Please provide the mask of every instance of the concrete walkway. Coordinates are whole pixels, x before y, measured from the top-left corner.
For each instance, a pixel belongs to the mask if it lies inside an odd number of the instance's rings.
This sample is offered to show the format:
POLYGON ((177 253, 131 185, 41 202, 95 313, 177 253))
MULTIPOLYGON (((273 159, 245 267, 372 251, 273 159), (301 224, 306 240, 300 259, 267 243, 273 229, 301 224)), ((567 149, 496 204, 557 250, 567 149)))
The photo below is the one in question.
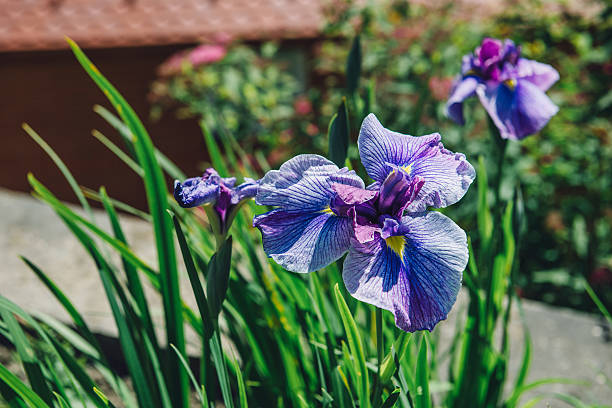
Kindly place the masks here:
MULTIPOLYGON (((41 311, 64 320, 68 317, 59 304, 18 257, 22 254, 39 266, 66 293, 94 330, 103 334, 116 335, 116 329, 96 270, 89 256, 50 208, 25 194, 0 189, 0 293, 29 311, 41 311)), ((545 386, 539 389, 548 393, 561 392, 575 396, 587 403, 612 404, 612 343, 604 343, 598 317, 565 309, 555 308, 534 301, 524 301, 527 324, 532 338, 532 363, 528 382, 550 377, 587 381, 588 385, 562 384, 545 386)), ((123 217, 122 224, 128 239, 136 253, 152 265, 156 265, 152 229, 147 223, 131 217, 123 217)), ((517 310, 514 309, 510 332, 511 356, 510 369, 512 378, 521 364, 523 331, 517 310)), ((466 307, 466 296, 463 292, 448 321, 438 325, 442 341, 441 350, 445 349, 453 332, 456 318, 462 317, 466 307)), ((148 290, 149 299, 153 306, 154 317, 161 327, 162 313, 160 298, 152 290, 148 290)), ((567 405, 553 398, 547 398, 535 406, 563 407, 567 405)), ((187 279, 183 279, 181 289, 188 303, 194 304, 187 279)), ((190 336, 194 353, 198 350, 197 338, 190 336)), ((101 221, 105 219, 104 214, 97 211, 96 216, 101 221)), ((527 396, 534 396, 539 392, 530 392, 527 396)))

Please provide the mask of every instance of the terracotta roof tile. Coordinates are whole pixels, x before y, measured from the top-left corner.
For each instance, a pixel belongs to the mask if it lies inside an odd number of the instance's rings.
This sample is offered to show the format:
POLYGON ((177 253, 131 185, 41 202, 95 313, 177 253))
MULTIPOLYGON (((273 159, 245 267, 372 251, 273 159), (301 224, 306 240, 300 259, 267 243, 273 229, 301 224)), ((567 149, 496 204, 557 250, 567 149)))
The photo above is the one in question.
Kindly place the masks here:
POLYGON ((197 42, 218 33, 222 33, 246 39, 311 37, 317 34, 323 22, 321 0, 0 0, 0 51, 56 49, 67 48, 63 37, 67 35, 85 47, 113 47, 197 42))

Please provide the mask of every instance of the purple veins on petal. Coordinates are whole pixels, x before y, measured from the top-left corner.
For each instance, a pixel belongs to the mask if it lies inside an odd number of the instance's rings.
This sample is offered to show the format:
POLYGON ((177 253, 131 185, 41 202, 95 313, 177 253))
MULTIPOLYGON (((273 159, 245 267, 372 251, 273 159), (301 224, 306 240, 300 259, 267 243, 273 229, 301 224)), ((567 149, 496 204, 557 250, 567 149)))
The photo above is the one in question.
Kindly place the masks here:
POLYGON ((468 258, 466 234, 451 220, 437 211, 403 217, 400 224, 394 219, 385 220, 384 233, 368 243, 354 242, 344 263, 343 279, 348 290, 355 298, 390 311, 394 314, 397 327, 405 331, 430 330, 440 321, 445 319, 456 299, 461 283, 462 272, 467 264, 468 258))
POLYGON ((407 207, 408 211, 414 212, 423 211, 430 205, 438 208, 450 205, 462 198, 475 176, 475 170, 462 154, 451 152, 445 148, 440 141, 441 137, 437 134, 415 137, 391 131, 383 127, 374 115, 370 114, 364 119, 360 132, 358 143, 359 152, 364 166, 372 179, 379 183, 383 183, 391 171, 399 167, 412 178, 419 176, 425 181, 414 201, 407 207))
POLYGON ((261 230, 264 250, 276 262, 288 270, 301 273, 313 272, 326 266, 339 258, 348 250, 352 233, 351 220, 346 217, 340 217, 328 212, 312 212, 296 213, 277 209, 265 214, 255 217, 253 225, 261 230))
MULTIPOLYGON (((325 266, 341 257, 349 248, 352 231, 352 220, 348 216, 347 210, 339 207, 331 208, 339 192, 346 197, 359 201, 359 197, 350 195, 364 188, 364 183, 355 173, 345 168, 341 169, 325 158, 315 155, 300 155, 284 163, 279 169, 268 172, 261 181, 255 201, 261 205, 271 205, 279 207, 255 218, 253 225, 261 230, 265 253, 286 269, 299 273, 311 272, 325 266)), ((345 204, 341 199, 337 206, 345 204)))
POLYGON ((362 188, 364 187, 363 181, 354 172, 345 168, 340 169, 332 162, 318 155, 309 154, 307 155, 299 155, 284 163, 279 170, 271 170, 262 178, 256 197, 257 204, 264 205, 278 206, 287 210, 308 210, 312 211, 321 210, 327 207, 331 197, 335 194, 331 184, 340 183, 362 188))

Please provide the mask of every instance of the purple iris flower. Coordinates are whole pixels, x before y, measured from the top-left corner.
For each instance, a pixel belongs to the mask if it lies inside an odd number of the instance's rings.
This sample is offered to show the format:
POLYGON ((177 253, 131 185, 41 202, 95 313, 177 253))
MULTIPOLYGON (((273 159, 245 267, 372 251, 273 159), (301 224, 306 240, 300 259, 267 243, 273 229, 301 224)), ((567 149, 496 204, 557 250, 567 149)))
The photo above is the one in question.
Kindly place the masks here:
POLYGON ((302 273, 310 272, 323 268, 339 258, 348 250, 352 233, 351 219, 345 216, 339 216, 334 210, 338 211, 332 200, 341 186, 351 186, 363 189, 365 185, 359 176, 345 168, 340 169, 332 162, 318 155, 307 154, 297 156, 284 163, 279 170, 269 171, 261 180, 256 199, 256 204, 275 206, 279 207, 255 218, 253 224, 262 232, 264 251, 272 258, 287 270, 302 273))
POLYGON ((461 77, 455 82, 447 104, 447 115, 459 124, 464 124, 462 104, 464 100, 476 94, 499 130, 502 138, 519 140, 542 129, 559 108, 544 94, 559 78, 558 72, 549 65, 520 57, 520 49, 509 39, 502 41, 486 37, 472 55, 463 56, 461 77))
POLYGON ((211 204, 217 219, 208 221, 217 225, 214 227, 219 229, 218 233, 225 234, 227 231, 236 211, 243 202, 247 199, 255 197, 258 186, 258 181, 248 178, 239 186, 235 186, 236 182, 236 178, 221 178, 214 168, 208 168, 205 172, 202 177, 189 178, 182 183, 176 180, 174 186, 174 198, 182 208, 188 208, 211 204))
POLYGON ((299 156, 288 161, 277 171, 270 172, 262 179, 256 199, 257 204, 272 205, 279 207, 255 218, 254 225, 261 230, 265 252, 287 269, 297 272, 310 272, 321 268, 338 259, 348 250, 342 277, 349 292, 358 299, 393 312, 397 326, 406 331, 432 329, 439 320, 445 319, 456 299, 468 255, 465 233, 447 217, 437 212, 425 212, 427 206, 442 207, 455 203, 464 195, 475 176, 474 170, 462 154, 453 153, 443 148, 438 134, 414 137, 386 130, 371 113, 363 122, 358 142, 360 155, 365 168, 374 183, 366 188, 362 180, 353 172, 345 168, 340 169, 327 159, 314 155, 299 156))

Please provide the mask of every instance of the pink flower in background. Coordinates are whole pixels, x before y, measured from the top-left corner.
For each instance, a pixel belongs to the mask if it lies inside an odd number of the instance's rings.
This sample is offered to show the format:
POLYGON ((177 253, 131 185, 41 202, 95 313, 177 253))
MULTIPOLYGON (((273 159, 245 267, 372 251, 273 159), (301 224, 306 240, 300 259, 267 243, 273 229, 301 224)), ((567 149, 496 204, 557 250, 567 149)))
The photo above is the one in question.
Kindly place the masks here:
POLYGON ((203 65, 213 63, 222 60, 228 52, 224 45, 212 44, 203 44, 191 50, 178 52, 173 55, 167 60, 161 64, 158 70, 159 75, 165 76, 179 73, 184 63, 188 63, 193 67, 197 67, 203 65))
POLYGON ((445 100, 449 94, 452 87, 453 82, 453 78, 432 76, 429 80, 428 85, 430 91, 434 99, 441 101, 445 100))
POLYGON ((319 128, 315 125, 311 123, 309 123, 306 128, 306 131, 308 135, 313 136, 317 135, 319 132, 319 128))
POLYGON ((212 63, 220 60, 224 58, 227 52, 226 48, 221 45, 212 45, 204 44, 197 47, 190 52, 188 56, 189 61, 194 67, 200 65, 212 63))
POLYGON ((294 102, 294 109, 296 113, 297 114, 301 116, 307 115, 308 114, 312 112, 312 105, 310 101, 305 97, 301 96, 301 97, 296 98, 294 102))

